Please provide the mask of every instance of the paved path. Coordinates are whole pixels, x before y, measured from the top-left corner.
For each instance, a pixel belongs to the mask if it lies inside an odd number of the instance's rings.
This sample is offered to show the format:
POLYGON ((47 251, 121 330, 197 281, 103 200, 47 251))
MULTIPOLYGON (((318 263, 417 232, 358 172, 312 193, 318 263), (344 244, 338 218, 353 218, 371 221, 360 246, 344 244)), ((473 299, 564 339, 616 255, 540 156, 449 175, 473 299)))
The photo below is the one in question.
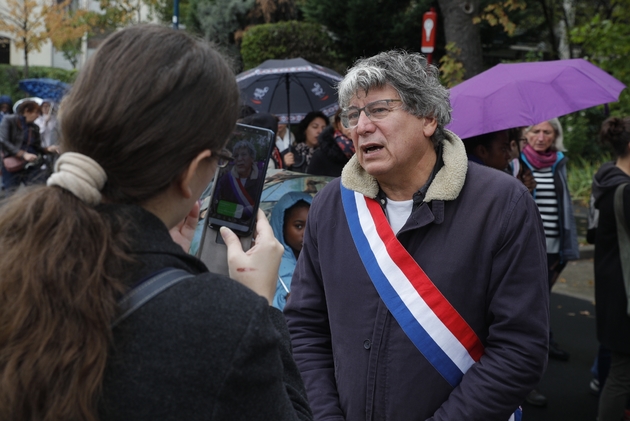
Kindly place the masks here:
POLYGON ((583 260, 569 262, 552 291, 550 302, 551 325, 556 341, 571 355, 568 362, 549 360, 547 370, 538 388, 540 392, 547 396, 549 402, 547 408, 537 408, 523 404, 524 414, 523 421, 595 421, 597 410, 597 397, 590 392, 589 385, 592 378, 590 369, 597 350, 595 325, 594 290, 594 276, 593 272, 592 247, 586 246, 582 252, 583 260))

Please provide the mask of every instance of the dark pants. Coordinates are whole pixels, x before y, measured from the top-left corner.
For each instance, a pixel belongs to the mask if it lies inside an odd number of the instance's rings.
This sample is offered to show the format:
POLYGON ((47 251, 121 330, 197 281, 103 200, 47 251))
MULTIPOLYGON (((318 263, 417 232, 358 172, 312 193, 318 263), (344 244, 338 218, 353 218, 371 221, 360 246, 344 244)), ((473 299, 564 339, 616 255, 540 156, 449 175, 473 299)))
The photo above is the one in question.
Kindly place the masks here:
POLYGON ((630 396, 630 355, 616 352, 613 351, 610 369, 603 389, 601 392, 598 415, 598 421, 619 421, 623 416, 627 401, 630 396))
POLYGON ((32 167, 16 172, 11 173, 2 166, 2 185, 6 195, 8 195, 14 192, 22 183, 26 186, 36 184, 45 184, 48 174, 48 172, 38 167, 32 167))
POLYGON ((557 280, 560 274, 565 267, 567 263, 566 261, 560 263, 560 254, 556 253, 554 254, 547 254, 548 271, 548 275, 549 289, 551 289, 557 280))

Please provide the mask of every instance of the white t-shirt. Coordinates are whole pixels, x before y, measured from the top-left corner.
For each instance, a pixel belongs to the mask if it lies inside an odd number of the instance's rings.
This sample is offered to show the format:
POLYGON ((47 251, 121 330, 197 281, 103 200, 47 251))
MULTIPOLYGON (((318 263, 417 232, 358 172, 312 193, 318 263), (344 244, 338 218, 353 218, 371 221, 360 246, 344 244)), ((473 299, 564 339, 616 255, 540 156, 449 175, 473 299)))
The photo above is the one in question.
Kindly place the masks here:
POLYGON ((395 201, 387 199, 386 211, 389 223, 396 235, 405 224, 411 214, 413 206, 413 199, 402 201, 395 201))

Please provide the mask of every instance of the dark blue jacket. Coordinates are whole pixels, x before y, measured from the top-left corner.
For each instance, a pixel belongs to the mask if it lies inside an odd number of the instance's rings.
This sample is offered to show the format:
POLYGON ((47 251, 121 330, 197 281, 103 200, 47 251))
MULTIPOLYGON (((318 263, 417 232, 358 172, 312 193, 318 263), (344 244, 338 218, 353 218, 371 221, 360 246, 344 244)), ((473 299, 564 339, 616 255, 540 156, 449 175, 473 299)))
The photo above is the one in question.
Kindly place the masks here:
POLYGON ((309 214, 304 243, 293 278, 291 296, 285 308, 296 361, 304 379, 315 420, 340 421, 389 420, 404 421, 431 420, 506 421, 540 380, 546 366, 548 342, 548 290, 544 232, 536 204, 522 183, 505 173, 468 162, 463 142, 448 130, 443 152, 443 165, 428 188, 424 201, 416 204, 411 215, 397 237, 441 292, 472 328, 485 346, 485 354, 466 373, 458 387, 451 387, 411 342, 383 303, 366 272, 351 237, 340 197, 340 184, 375 199, 379 191, 378 183, 361 168, 355 156, 344 168, 341 179, 332 180, 314 199, 309 214))

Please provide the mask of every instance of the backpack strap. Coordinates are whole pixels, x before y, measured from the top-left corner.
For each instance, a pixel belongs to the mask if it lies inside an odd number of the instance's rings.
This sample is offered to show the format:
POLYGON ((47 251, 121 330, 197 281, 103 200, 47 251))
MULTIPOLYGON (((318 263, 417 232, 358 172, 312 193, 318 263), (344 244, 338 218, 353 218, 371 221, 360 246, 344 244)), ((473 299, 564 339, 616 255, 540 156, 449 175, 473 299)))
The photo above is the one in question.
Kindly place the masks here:
POLYGON ((121 313, 112 323, 111 327, 114 328, 138 309, 153 298, 172 286, 186 279, 194 277, 195 276, 186 271, 181 269, 170 268, 161 271, 146 278, 123 296, 118 302, 121 309, 121 313))
POLYGON ((618 241, 619 245, 619 254, 622 268, 622 272, 628 303, 627 311, 630 316, 630 234, 626 222, 623 199, 624 190, 628 183, 625 183, 618 186, 615 192, 614 199, 614 207, 616 220, 618 241))

